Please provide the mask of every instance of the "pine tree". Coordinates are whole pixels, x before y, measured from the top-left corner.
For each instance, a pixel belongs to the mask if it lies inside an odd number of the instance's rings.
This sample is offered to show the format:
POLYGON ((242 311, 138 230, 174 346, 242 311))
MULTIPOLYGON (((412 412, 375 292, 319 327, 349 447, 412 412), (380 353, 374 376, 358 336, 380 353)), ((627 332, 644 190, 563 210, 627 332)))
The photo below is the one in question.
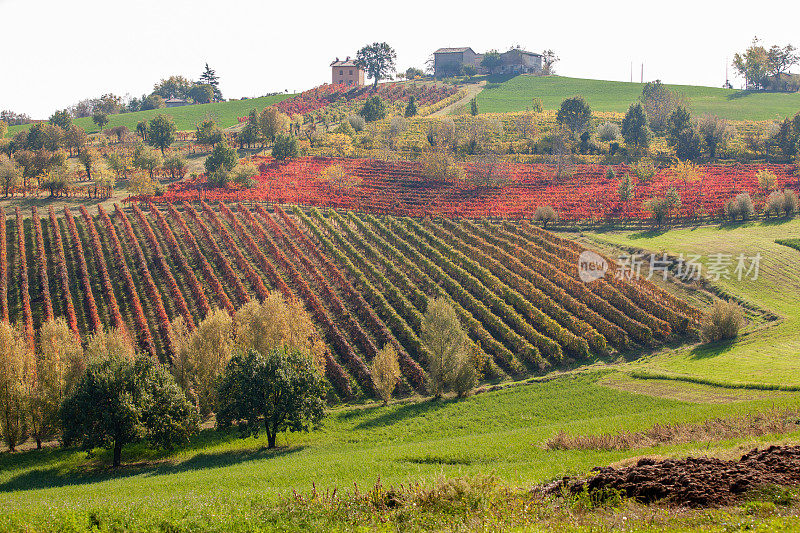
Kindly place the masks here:
POLYGON ((200 75, 200 83, 205 84, 211 86, 214 92, 214 100, 222 100, 222 95, 219 89, 219 78, 216 74, 214 70, 209 67, 208 63, 205 63, 205 68, 204 72, 200 75))

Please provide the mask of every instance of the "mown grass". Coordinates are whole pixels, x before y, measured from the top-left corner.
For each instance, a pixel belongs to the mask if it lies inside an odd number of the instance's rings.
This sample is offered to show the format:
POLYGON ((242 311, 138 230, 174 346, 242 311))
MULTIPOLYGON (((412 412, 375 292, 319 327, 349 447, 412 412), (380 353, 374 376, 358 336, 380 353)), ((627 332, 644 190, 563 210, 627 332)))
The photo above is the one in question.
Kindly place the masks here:
MULTIPOLYGON (((542 98, 544 109, 557 109, 564 99, 578 95, 584 96, 594 111, 625 112, 631 103, 638 99, 644 84, 624 82, 575 78, 558 76, 544 77, 522 75, 497 83, 491 83, 477 96, 480 112, 485 113, 497 113, 522 111, 530 107, 533 97, 542 98)), ((671 89, 685 95, 693 114, 713 113, 725 118, 735 120, 760 120, 779 119, 793 115, 800 110, 800 93, 762 93, 710 87, 683 85, 668 85, 671 89)))
MULTIPOLYGON (((723 404, 692 403, 619 391, 595 383, 602 374, 594 372, 479 394, 464 400, 423 401, 349 407, 333 410, 322 428, 309 434, 281 435, 278 450, 266 450, 264 438, 239 440, 233 432, 204 431, 188 448, 171 454, 157 454, 134 446, 123 451, 125 464, 117 473, 108 469, 108 454, 102 451, 91 461, 80 451, 55 449, 0 455, 0 530, 31 525, 41 529, 55 529, 73 521, 84 524, 92 514, 144 524, 156 517, 177 524, 206 524, 202 529, 217 527, 215 520, 235 515, 242 525, 259 523, 264 506, 293 490, 330 489, 370 489, 379 478, 383 486, 431 482, 438 478, 494 474, 511 486, 527 487, 565 475, 584 472, 596 464, 606 464, 644 453, 683 454, 694 449, 690 444, 633 451, 547 451, 541 444, 562 429, 571 434, 609 433, 622 430, 642 431, 655 422, 691 422, 719 416, 751 412, 776 405, 797 406, 800 395, 785 394, 771 398, 723 404)), ((717 444, 728 448, 736 441, 717 444)))
MULTIPOLYGON (((149 120, 155 116, 162 113, 172 117, 179 131, 194 129, 196 124, 208 117, 214 119, 223 129, 238 124, 238 117, 247 115, 251 109, 263 110, 263 108, 293 96, 292 94, 281 94, 272 96, 241 100, 185 106, 173 108, 143 111, 110 115, 106 130, 118 126, 125 126, 134 131, 138 122, 142 120, 149 120)), ((98 129, 90 116, 74 120, 75 124, 83 128, 89 133, 96 133, 98 129)), ((10 126, 7 136, 11 136, 20 130, 28 129, 31 125, 10 126)))
POLYGON ((681 254, 700 254, 707 269, 710 255, 715 253, 732 254, 731 279, 722 279, 714 283, 722 292, 759 308, 773 312, 781 318, 771 322, 751 322, 737 340, 702 346, 692 346, 663 351, 631 363, 630 367, 665 378, 664 374, 686 380, 719 385, 736 386, 746 383, 750 388, 767 387, 795 387, 800 385, 800 273, 797 250, 775 243, 776 239, 797 239, 800 234, 800 219, 779 222, 756 222, 678 229, 662 232, 616 231, 584 234, 592 241, 629 248, 635 248, 657 253, 666 252, 674 256, 681 254), (749 257, 761 254, 759 278, 755 281, 747 278, 739 281, 733 273, 739 253, 749 257))

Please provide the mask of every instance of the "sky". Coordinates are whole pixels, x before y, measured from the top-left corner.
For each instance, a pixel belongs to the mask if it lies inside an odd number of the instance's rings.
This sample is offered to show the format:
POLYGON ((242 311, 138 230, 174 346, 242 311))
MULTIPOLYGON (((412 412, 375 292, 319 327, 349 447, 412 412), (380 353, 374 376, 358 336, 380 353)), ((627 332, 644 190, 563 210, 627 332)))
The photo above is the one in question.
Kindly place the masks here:
MULTIPOLYGON (((564 76, 629 81, 633 62, 634 81, 638 81, 644 63, 644 80, 660 79, 667 83, 722 86, 733 53, 744 50, 755 35, 767 45, 793 43, 800 48, 800 2, 765 0, 757 2, 707 2, 702 0, 661 2, 626 1, 486 2, 387 1, 315 1, 197 0, 69 0, 0 0, 0 108, 43 118, 82 99, 109 93, 137 96, 151 92, 155 82, 175 73, 197 80, 207 61, 220 78, 220 88, 226 98, 252 97, 279 91, 300 91, 330 81, 329 63, 336 57, 354 56, 361 45, 385 40, 397 51, 397 68, 423 67, 426 60, 438 47, 471 46, 477 53, 492 49, 505 50, 515 44, 534 52, 553 49, 560 58, 555 70, 564 76)), ((742 85, 730 72, 735 88, 742 85)))

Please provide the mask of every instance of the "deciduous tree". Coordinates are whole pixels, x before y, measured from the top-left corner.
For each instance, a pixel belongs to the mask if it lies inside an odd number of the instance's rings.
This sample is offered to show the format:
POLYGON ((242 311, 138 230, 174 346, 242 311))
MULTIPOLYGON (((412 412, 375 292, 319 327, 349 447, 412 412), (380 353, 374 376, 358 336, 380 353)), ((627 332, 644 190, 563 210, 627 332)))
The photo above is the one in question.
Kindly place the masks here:
POLYGON ((395 72, 396 51, 385 42, 376 42, 372 44, 364 46, 357 52, 356 59, 356 64, 365 70, 369 78, 373 78, 373 85, 375 89, 380 80, 390 78, 391 74, 395 72))

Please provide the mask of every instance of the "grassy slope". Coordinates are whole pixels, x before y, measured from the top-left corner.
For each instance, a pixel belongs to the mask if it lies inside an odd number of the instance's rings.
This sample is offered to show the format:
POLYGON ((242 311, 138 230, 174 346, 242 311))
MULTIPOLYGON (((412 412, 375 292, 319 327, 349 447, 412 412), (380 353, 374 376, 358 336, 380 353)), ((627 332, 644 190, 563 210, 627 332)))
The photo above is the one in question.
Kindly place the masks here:
MULTIPOLYGON (((271 453, 264 449, 265 439, 240 441, 232 434, 205 431, 190 448, 160 462, 127 466, 121 475, 113 476, 101 470, 86 474, 86 455, 70 449, 0 456, 0 529, 10 517, 29 523, 57 521, 51 515, 100 511, 103 515, 136 516, 144 522, 154 516, 181 516, 184 521, 236 512, 252 516, 275 495, 295 489, 309 491, 312 483, 323 489, 335 486, 369 488, 379 478, 384 485, 432 480, 440 475, 453 476, 493 472, 515 484, 527 485, 643 453, 685 453, 693 447, 685 446, 621 452, 547 451, 540 444, 560 429, 579 433, 648 428, 655 420, 662 422, 697 420, 732 412, 742 412, 771 405, 798 404, 800 395, 784 394, 765 399, 719 404, 686 402, 619 391, 596 384, 597 374, 561 378, 548 382, 477 395, 470 399, 346 408, 333 412, 322 430, 309 434, 281 435, 278 443, 290 446, 271 453)), ((128 447, 125 460, 136 460, 128 447)), ((160 459, 142 454, 137 459, 160 459)), ((99 459, 108 461, 106 452, 99 459)))
MULTIPOLYGON (((561 77, 518 76, 499 84, 490 84, 478 96, 479 110, 484 113, 522 111, 531 106, 532 97, 541 97, 545 109, 557 109, 565 98, 580 95, 584 96, 594 111, 604 111, 625 112, 630 104, 641 95, 643 84, 634 83, 561 77)), ((800 110, 800 93, 787 94, 781 93, 756 93, 709 87, 678 85, 669 85, 670 88, 686 96, 689 102, 692 112, 696 114, 713 113, 725 118, 736 120, 768 120, 792 115, 800 110)))
MULTIPOLYGON (((161 113, 172 116, 175 121, 178 130, 187 130, 194 129, 196 123, 208 116, 216 120, 221 127, 226 128, 237 124, 237 118, 248 114, 251 109, 255 108, 259 110, 292 96, 291 94, 278 95, 251 99, 179 107, 175 108, 144 111, 114 115, 110 116, 106 129, 123 125, 134 131, 138 122, 142 120, 148 120, 161 113)), ((98 131, 97 127, 89 116, 85 118, 77 119, 73 122, 90 133, 98 131)), ((10 127, 8 136, 12 135, 18 131, 30 127, 27 125, 10 127)))
POLYGON ((633 363, 635 367, 714 379, 726 382, 741 382, 796 385, 800 382, 800 251, 775 243, 775 239, 789 239, 800 237, 800 219, 788 222, 776 223, 755 223, 673 230, 665 233, 610 232, 590 235, 595 241, 640 248, 658 253, 663 250, 673 254, 700 254, 707 258, 708 254, 715 252, 752 256, 759 252, 762 256, 760 277, 757 281, 720 280, 719 286, 731 294, 784 317, 781 321, 758 328, 751 326, 742 337, 733 343, 710 348, 690 347, 654 355, 643 361, 633 363))

